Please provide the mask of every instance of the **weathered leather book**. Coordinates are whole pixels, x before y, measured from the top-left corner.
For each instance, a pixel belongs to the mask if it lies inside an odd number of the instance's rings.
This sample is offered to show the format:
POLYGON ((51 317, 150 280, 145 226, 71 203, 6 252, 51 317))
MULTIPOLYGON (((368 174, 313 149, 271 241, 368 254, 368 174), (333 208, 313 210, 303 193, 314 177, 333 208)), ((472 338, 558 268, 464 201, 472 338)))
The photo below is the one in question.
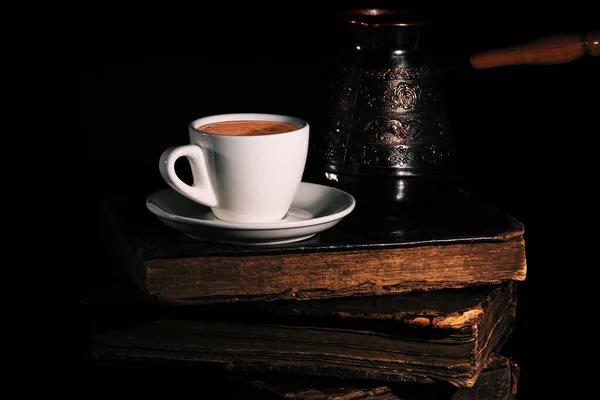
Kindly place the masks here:
POLYGON ((109 246, 122 268, 137 285, 143 295, 164 303, 200 303, 332 298, 365 295, 384 295, 486 284, 494 284, 509 280, 522 281, 526 276, 526 257, 523 225, 509 215, 478 200, 462 190, 456 188, 425 208, 403 209, 379 215, 359 207, 334 226, 308 239, 293 243, 263 246, 245 246, 204 242, 188 236, 165 225, 145 207, 145 197, 109 198, 103 203, 104 220, 107 224, 109 246))
MULTIPOLYGON (((460 388, 442 383, 430 385, 418 385, 404 384, 388 385, 373 381, 362 381, 287 375, 279 374, 230 374, 231 379, 265 391, 264 399, 326 400, 355 400, 360 399, 383 400, 418 400, 422 399, 437 400, 486 400, 490 399, 507 400, 517 399, 520 366, 508 358, 497 354, 492 354, 472 388, 460 388)), ((261 398, 259 394, 255 394, 253 398, 257 399, 261 398)))
POLYGON ((101 318, 94 323, 98 330, 90 337, 90 352, 97 363, 137 363, 163 365, 192 365, 233 372, 271 372, 348 379, 367 379, 388 383, 430 384, 442 381, 458 387, 473 387, 490 355, 500 349, 513 330, 516 308, 516 282, 509 281, 500 284, 475 286, 468 288, 406 293, 401 295, 358 297, 297 301, 219 303, 180 307, 146 302, 146 311, 136 308, 128 311, 124 304, 116 304, 113 309, 102 306, 98 315, 110 317, 112 322, 102 323, 101 318), (119 314, 123 316, 120 324, 114 317, 119 314))

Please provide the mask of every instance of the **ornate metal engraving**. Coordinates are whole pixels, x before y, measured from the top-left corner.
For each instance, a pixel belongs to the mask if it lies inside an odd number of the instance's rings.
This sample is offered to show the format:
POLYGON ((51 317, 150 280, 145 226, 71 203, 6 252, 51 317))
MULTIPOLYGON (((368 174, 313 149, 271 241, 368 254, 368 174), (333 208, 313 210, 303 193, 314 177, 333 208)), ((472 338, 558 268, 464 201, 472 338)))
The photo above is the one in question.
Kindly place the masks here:
POLYGON ((439 100, 438 90, 427 67, 403 68, 361 68, 354 66, 343 66, 335 86, 329 126, 324 148, 326 165, 342 173, 402 176, 422 176, 442 170, 452 157, 453 150, 443 106, 439 100))
POLYGON ((439 125, 429 116, 414 114, 401 114, 393 116, 377 116, 367 121, 364 130, 366 143, 390 145, 391 144, 408 144, 417 143, 428 136, 436 135, 440 134, 439 130, 434 128, 439 128, 439 125))
MULTIPOLYGON (((352 145, 348 150, 349 155, 346 161, 348 167, 366 166, 378 169, 380 174, 408 176, 415 175, 420 175, 437 170, 442 170, 445 166, 452 158, 454 154, 454 150, 452 146, 448 145, 443 146, 436 144, 427 144, 429 145, 411 146, 394 146, 352 145)), ((354 172, 361 168, 353 168, 354 172)))
POLYGON ((416 111, 428 107, 434 98, 431 92, 431 88, 426 85, 420 85, 402 81, 391 81, 377 82, 361 81, 360 90, 356 104, 365 108, 379 110, 388 112, 403 112, 416 111))
POLYGON ((415 108, 421 98, 421 88, 417 85, 405 82, 401 82, 394 86, 392 91, 391 102, 395 108, 401 107, 407 110, 411 110, 415 108))
POLYGON ((396 147, 390 149, 391 155, 387 159, 388 163, 389 161, 391 165, 402 167, 409 165, 414 156, 409 148, 400 146, 396 147))
POLYGON ((431 75, 429 69, 424 67, 410 68, 394 67, 396 68, 383 69, 385 68, 377 69, 366 69, 361 72, 365 77, 380 80, 392 80, 405 79, 403 80, 421 79, 429 77, 431 75))

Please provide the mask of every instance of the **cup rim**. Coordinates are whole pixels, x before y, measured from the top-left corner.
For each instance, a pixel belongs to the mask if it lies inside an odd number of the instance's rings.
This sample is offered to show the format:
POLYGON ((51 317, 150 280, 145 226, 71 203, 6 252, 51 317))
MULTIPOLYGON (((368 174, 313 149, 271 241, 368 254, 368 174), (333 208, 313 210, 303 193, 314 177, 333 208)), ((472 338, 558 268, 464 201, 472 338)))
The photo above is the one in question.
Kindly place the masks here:
POLYGON ((213 135, 221 137, 241 139, 255 138, 268 136, 269 137, 288 134, 306 129, 309 125, 308 122, 300 118, 282 114, 262 113, 221 113, 198 118, 189 123, 189 130, 202 134, 209 135, 213 135), (207 132, 197 129, 198 126, 216 122, 235 121, 240 121, 242 120, 264 120, 290 123, 299 127, 299 128, 291 131, 271 134, 267 135, 254 135, 250 136, 236 135, 224 135, 207 132))

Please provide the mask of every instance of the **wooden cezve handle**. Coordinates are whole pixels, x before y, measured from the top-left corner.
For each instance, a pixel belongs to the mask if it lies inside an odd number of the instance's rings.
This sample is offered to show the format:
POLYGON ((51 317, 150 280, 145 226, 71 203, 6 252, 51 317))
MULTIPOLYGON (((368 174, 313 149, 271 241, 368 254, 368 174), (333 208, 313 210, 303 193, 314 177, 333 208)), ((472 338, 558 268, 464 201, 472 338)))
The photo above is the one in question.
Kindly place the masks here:
POLYGON ((471 56, 471 64, 476 69, 483 69, 513 65, 532 64, 560 64, 578 59, 586 55, 598 56, 600 53, 600 31, 591 31, 583 35, 566 33, 548 36, 530 42, 515 46, 476 53, 471 56))

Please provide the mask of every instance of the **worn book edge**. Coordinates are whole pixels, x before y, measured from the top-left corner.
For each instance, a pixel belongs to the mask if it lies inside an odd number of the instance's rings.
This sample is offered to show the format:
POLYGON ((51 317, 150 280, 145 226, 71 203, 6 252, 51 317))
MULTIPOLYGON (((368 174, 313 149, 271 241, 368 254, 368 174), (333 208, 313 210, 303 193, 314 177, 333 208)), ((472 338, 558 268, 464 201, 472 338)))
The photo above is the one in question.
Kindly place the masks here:
POLYGON ((352 379, 371 379, 384 382, 407 383, 428 383, 438 380, 446 381, 458 387, 471 387, 475 382, 489 354, 501 347, 511 333, 514 322, 516 301, 513 289, 516 283, 511 282, 500 292, 472 309, 468 316, 449 322, 456 333, 442 338, 418 340, 396 335, 392 332, 374 331, 367 328, 340 328, 310 324, 278 324, 274 321, 258 323, 250 321, 165 318, 108 329, 93 335, 91 349, 95 357, 101 361, 190 365, 204 365, 229 371, 296 373, 352 379))
POLYGON ((493 398, 501 400, 510 400, 515 399, 518 391, 518 382, 520 371, 520 366, 509 358, 496 354, 491 354, 472 388, 460 388, 445 386, 443 382, 434 383, 439 387, 433 387, 429 385, 385 385, 380 382, 347 380, 326 378, 318 378, 307 376, 285 376, 269 373, 257 374, 232 373, 227 376, 233 380, 256 388, 283 399, 308 400, 354 400, 361 399, 384 400, 394 400, 423 398, 443 400, 481 400, 493 398))

